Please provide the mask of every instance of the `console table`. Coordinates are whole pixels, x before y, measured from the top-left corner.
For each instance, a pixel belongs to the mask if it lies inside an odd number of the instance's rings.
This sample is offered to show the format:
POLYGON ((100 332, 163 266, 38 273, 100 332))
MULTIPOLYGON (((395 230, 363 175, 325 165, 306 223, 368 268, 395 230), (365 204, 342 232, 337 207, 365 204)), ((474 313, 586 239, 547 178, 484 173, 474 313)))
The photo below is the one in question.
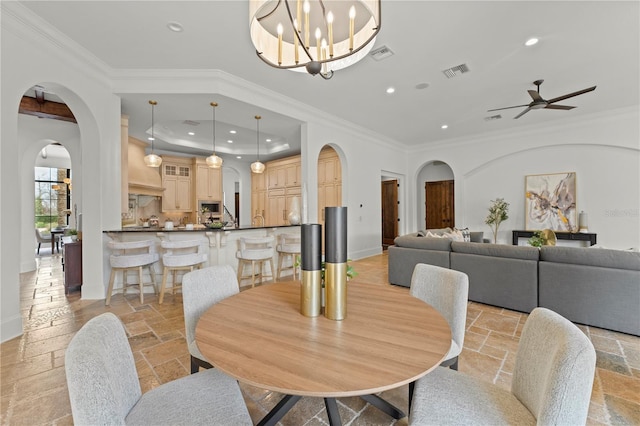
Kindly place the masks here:
MULTIPOLYGON (((597 233, 581 233, 559 232, 555 232, 557 241, 558 240, 588 241, 589 241, 591 246, 595 245, 597 242, 597 233)), ((518 238, 531 238, 535 231, 513 230, 512 233, 512 245, 518 245, 518 238)))
POLYGON ((64 237, 62 265, 64 273, 64 281, 65 293, 68 294, 70 289, 82 286, 82 240, 72 241, 69 237, 64 237))

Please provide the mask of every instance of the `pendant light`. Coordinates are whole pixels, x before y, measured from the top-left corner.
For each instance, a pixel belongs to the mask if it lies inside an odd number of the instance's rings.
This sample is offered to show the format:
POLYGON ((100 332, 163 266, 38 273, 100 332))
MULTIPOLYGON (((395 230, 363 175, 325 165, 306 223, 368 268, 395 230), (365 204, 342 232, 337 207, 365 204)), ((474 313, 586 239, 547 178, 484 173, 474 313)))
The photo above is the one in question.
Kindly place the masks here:
POLYGON ((259 139, 260 141, 259 132, 259 121, 261 118, 261 116, 257 115, 255 117, 257 125, 257 160, 253 163, 251 165, 251 171, 254 173, 258 174, 263 173, 265 169, 265 165, 261 162, 260 163, 259 154, 259 139))
POLYGON ((211 102, 210 104, 213 108, 213 154, 206 158, 206 164, 211 168, 219 168, 222 166, 223 160, 222 158, 216 155, 216 142, 215 144, 216 136, 216 116, 215 111, 218 104, 215 102, 211 102))
POLYGON ((151 142, 151 153, 144 157, 144 161, 147 166, 156 168, 160 166, 162 162, 162 158, 154 153, 154 139, 155 141, 154 132, 154 109, 156 104, 157 106, 157 101, 149 100, 149 104, 151 105, 151 136, 149 139, 151 142))

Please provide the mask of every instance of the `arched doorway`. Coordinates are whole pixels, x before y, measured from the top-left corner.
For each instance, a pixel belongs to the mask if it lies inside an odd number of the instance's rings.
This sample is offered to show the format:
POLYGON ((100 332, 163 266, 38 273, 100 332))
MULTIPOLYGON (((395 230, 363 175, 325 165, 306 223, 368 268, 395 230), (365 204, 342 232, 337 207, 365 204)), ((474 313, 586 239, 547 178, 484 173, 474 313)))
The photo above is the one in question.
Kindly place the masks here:
POLYGON ((342 164, 339 156, 335 149, 329 146, 324 146, 320 152, 318 158, 317 168, 318 174, 318 222, 324 227, 325 222, 324 211, 325 207, 331 207, 342 206, 342 164))
POLYGON ((453 172, 449 165, 441 161, 436 160, 425 164, 418 175, 417 181, 418 197, 418 229, 451 228, 455 227, 455 184, 453 172))

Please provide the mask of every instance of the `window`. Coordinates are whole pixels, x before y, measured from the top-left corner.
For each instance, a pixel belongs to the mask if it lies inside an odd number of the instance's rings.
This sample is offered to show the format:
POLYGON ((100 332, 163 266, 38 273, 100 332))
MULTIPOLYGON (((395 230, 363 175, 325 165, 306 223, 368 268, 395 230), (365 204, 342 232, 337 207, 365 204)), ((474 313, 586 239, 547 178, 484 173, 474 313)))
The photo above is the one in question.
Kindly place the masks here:
POLYGON ((71 202, 71 184, 66 182, 70 182, 70 169, 64 169, 41 167, 35 167, 35 228, 45 228, 49 230, 58 226, 64 226, 68 225, 71 202))

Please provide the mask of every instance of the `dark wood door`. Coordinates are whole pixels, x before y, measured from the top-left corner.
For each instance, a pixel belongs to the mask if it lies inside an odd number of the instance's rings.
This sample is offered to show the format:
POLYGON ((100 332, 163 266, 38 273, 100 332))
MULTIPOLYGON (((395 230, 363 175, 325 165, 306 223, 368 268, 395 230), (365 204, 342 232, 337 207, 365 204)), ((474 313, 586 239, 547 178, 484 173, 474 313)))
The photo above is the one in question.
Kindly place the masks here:
POLYGON ((381 187, 382 220, 382 242, 383 246, 393 245, 394 240, 398 233, 398 180, 390 180, 388 181, 383 181, 381 187))
POLYGON ((443 181, 425 182, 425 187, 426 229, 443 228, 448 227, 452 228, 455 226, 454 191, 454 180, 443 181))

